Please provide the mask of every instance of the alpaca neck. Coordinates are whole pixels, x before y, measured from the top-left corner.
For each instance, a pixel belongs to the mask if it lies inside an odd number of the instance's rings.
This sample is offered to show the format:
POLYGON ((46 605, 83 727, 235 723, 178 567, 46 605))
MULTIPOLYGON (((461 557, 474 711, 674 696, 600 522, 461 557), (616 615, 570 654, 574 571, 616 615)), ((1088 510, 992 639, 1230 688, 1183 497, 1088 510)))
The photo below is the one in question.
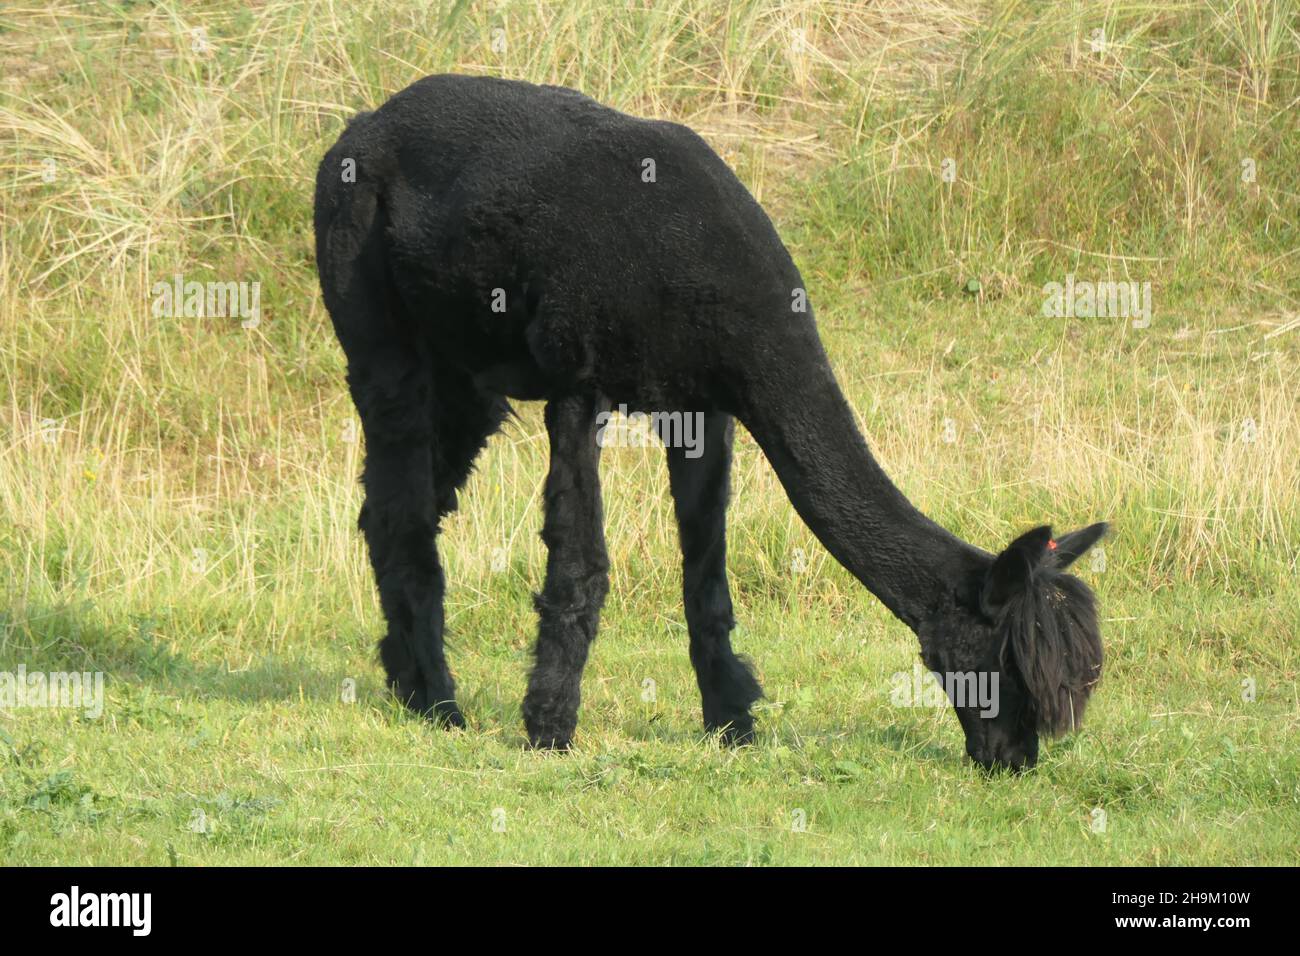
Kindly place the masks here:
POLYGON ((798 513, 827 550, 899 619, 914 630, 934 611, 963 575, 985 558, 984 553, 947 532, 913 506, 875 461, 837 384, 819 343, 814 340, 818 362, 793 362, 750 380, 753 385, 739 415, 770 461, 798 513))

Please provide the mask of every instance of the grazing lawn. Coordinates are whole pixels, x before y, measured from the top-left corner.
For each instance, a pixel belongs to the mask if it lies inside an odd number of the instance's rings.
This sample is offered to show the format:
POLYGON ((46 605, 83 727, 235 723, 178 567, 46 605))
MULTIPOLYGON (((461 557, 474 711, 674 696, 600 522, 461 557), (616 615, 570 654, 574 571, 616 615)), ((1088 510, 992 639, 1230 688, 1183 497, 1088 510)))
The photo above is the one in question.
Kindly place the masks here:
POLYGON ((63 2, 0 9, 0 673, 102 672, 102 712, 0 704, 0 862, 14 864, 611 864, 1295 864, 1300 813, 1300 9, 1294 0, 1072 2, 676 0, 668 2, 63 2), (587 674, 576 749, 566 757, 525 751, 520 709, 545 556, 538 534, 547 445, 538 405, 494 437, 443 536, 450 657, 470 731, 442 732, 407 716, 386 694, 374 649, 382 622, 356 520, 361 449, 338 350, 317 291, 310 232, 314 167, 349 117, 426 74, 450 69, 570 85, 624 111, 685 121, 714 144, 769 211, 801 268, 833 363, 877 457, 921 509, 960 536, 993 551, 1036 523, 1064 531, 1105 518, 1114 532, 1077 567, 1099 597, 1108 664, 1082 731, 1047 745, 1033 773, 988 779, 965 759, 962 733, 949 707, 900 707, 895 691, 918 664, 916 638, 828 556, 798 519, 753 439, 738 429, 728 556, 741 651, 753 660, 766 691, 756 745, 733 752, 704 737, 679 594, 680 559, 660 448, 608 448, 603 463, 612 589, 587 674), (260 283, 256 316, 158 315, 155 284, 183 280, 260 283), (1051 284, 1137 283, 1136 313, 1118 316, 1076 297, 1053 310, 1051 284))

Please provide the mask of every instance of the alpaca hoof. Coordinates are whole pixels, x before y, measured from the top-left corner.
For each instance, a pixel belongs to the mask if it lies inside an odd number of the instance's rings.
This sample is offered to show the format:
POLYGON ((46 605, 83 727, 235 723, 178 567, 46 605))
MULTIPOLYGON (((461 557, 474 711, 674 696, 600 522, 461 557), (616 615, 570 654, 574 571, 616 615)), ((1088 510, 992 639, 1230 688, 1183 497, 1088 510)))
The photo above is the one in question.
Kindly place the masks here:
POLYGON ((465 718, 454 701, 441 702, 426 711, 425 716, 437 726, 443 729, 464 729, 468 726, 465 718))
POLYGON ((571 749, 573 735, 576 728, 574 724, 554 723, 542 720, 530 720, 526 718, 525 725, 530 747, 538 750, 567 751, 571 749))
POLYGON ((751 745, 755 740, 755 733, 752 719, 744 721, 732 721, 722 725, 706 725, 706 730, 711 734, 718 734, 722 743, 729 747, 735 747, 751 745))
POLYGON ((569 701, 540 700, 530 694, 525 699, 522 710, 523 720, 530 746, 534 749, 545 750, 566 751, 570 749, 577 722, 577 699, 569 701))
POLYGON ((538 750, 546 750, 566 752, 572 748, 572 736, 552 734, 535 734, 529 733, 530 748, 538 750))
POLYGON ((402 702, 409 711, 444 728, 466 728, 466 722, 451 693, 439 693, 421 685, 418 680, 406 679, 390 680, 390 688, 395 697, 402 702), (416 684, 417 690, 408 693, 404 688, 412 684, 416 684))

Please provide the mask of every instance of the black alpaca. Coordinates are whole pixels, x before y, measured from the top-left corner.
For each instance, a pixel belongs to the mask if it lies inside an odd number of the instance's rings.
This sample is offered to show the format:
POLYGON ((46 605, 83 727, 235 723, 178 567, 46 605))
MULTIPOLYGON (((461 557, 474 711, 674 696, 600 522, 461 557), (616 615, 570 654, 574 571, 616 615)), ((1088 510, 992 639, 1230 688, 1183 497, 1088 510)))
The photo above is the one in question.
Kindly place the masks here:
POLYGON ((919 637, 925 665, 943 673, 998 672, 1001 705, 996 717, 980 717, 979 706, 956 706, 971 757, 984 766, 1032 767, 1040 733, 1057 734, 1076 725, 1101 672, 1102 652, 1092 593, 1064 569, 1104 533, 1101 523, 1053 541, 1046 526, 1026 533, 997 557, 956 538, 915 509, 874 461, 829 366, 795 266, 765 213, 720 158, 693 132, 678 124, 632 118, 568 89, 446 74, 426 78, 353 120, 320 165, 315 196, 316 257, 324 299, 348 362, 348 383, 367 438, 361 518, 388 628, 379 650, 393 691, 416 712, 463 727, 443 649, 444 580, 435 542, 483 444, 509 414, 507 399, 544 400, 551 464, 544 491, 547 574, 536 604, 541 624, 523 714, 532 745, 565 748, 575 732, 582 672, 608 586, 595 424, 612 403, 643 410, 701 412, 704 420, 703 454, 668 448, 668 465, 683 555, 685 612, 706 727, 734 743, 751 740, 759 683, 729 645, 733 616, 725 569, 725 519, 734 415, 755 435, 801 517, 831 553, 919 637))

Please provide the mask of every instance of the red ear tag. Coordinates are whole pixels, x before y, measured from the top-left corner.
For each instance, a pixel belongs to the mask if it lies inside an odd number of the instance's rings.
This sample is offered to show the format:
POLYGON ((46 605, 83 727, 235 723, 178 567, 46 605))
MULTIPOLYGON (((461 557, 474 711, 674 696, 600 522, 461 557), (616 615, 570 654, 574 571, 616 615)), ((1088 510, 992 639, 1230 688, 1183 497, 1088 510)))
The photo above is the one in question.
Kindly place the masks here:
POLYGON ((1057 549, 1057 542, 1054 540, 1050 540, 1047 544, 1048 549, 1053 551, 1057 549))

